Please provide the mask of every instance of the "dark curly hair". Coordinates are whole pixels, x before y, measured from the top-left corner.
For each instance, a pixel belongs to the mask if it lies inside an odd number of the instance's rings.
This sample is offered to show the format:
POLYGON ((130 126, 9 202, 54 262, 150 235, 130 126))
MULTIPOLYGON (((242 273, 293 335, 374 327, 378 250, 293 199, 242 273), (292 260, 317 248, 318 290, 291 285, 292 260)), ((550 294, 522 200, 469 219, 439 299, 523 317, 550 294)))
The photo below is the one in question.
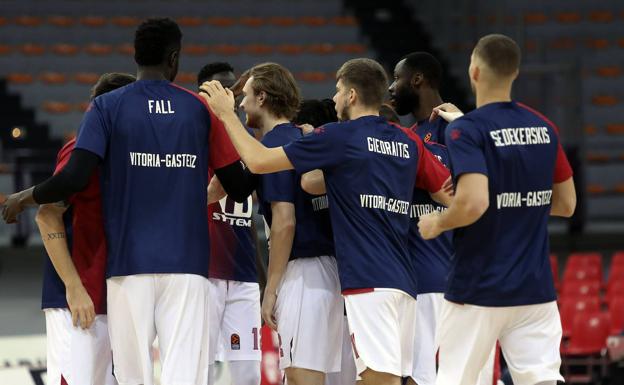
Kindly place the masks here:
POLYGON ((160 18, 156 19, 146 19, 136 30, 134 43, 135 53, 134 55, 136 63, 141 66, 153 66, 162 64, 166 61, 168 56, 174 51, 179 51, 181 47, 182 32, 176 22, 168 18, 160 18))

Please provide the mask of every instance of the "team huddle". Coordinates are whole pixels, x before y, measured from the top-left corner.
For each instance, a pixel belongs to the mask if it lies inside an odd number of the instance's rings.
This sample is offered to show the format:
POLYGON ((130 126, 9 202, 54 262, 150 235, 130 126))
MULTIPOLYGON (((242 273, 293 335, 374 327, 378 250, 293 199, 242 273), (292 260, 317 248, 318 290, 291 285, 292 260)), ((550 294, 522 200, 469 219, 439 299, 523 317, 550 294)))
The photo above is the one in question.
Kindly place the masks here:
POLYGON ((76 136, 60 150, 54 175, 38 185, 7 197, 2 216, 11 224, 28 205, 40 205, 36 219, 49 259, 45 272, 43 297, 48 343, 48 384, 153 385, 152 345, 158 336, 162 385, 213 385, 215 361, 227 361, 233 385, 259 385, 261 380, 260 329, 263 321, 279 335, 279 365, 289 385, 400 385, 473 385, 492 382, 490 370, 498 343, 516 385, 553 384, 561 380, 559 349, 562 333, 550 263, 547 225, 549 216, 572 216, 576 203, 572 172, 558 137, 557 127, 539 112, 511 99, 511 87, 519 71, 521 53, 515 41, 503 35, 485 35, 474 47, 468 72, 478 108, 465 114, 439 96, 442 68, 434 56, 420 51, 406 55, 394 68, 394 81, 389 86, 385 69, 373 59, 350 59, 337 70, 334 100, 302 100, 298 85, 290 71, 278 63, 260 63, 237 77, 228 63, 211 63, 198 72, 198 94, 175 85, 183 33, 170 19, 148 19, 138 27, 134 40, 137 75, 105 73, 93 88, 92 100, 76 136), (256 229, 252 220, 254 193, 269 241, 269 262, 262 297, 256 258, 256 229), (412 128, 401 127, 397 115, 412 114, 417 122, 412 128))

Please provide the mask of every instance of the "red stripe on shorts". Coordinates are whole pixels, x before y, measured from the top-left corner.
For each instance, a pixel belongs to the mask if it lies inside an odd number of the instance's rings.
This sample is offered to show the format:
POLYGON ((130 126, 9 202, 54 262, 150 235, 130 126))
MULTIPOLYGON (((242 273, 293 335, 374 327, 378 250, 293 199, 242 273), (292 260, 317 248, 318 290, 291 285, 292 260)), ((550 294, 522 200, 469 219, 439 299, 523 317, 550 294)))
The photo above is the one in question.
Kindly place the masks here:
POLYGON ((344 290, 342 291, 342 295, 349 295, 367 293, 374 292, 374 288, 360 288, 358 289, 350 289, 344 290))

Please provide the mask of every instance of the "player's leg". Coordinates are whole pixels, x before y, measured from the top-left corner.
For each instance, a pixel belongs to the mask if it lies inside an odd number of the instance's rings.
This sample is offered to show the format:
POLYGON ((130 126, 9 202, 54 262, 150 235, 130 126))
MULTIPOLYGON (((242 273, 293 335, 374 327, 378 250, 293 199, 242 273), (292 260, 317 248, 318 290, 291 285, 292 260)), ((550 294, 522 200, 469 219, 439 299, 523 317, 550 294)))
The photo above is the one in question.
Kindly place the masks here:
POLYGON ((435 385, 473 385, 477 383, 479 374, 489 356, 507 317, 504 312, 496 312, 500 308, 495 308, 456 304, 445 300, 443 306, 440 323, 438 328, 437 339, 439 343, 439 367, 435 385))
POLYGON ((533 385, 543 382, 562 381, 564 380, 560 373, 561 358, 559 349, 562 336, 560 318, 556 302, 535 305, 508 307, 509 311, 513 314, 512 320, 503 331, 499 342, 515 385, 533 385))
POLYGON ((284 355, 280 357, 280 369, 284 370, 289 383, 298 385, 323 384, 326 373, 336 372, 340 371, 343 325, 343 305, 335 258, 325 257, 304 258, 290 261, 278 292, 276 307, 277 326, 280 337, 280 348, 284 355))
POLYGON ((153 385, 152 345, 155 339, 154 312, 155 296, 154 275, 131 275, 122 277, 115 277, 107 279, 107 290, 108 328, 113 356, 115 378, 122 385, 153 385))
POLYGON ((365 293, 344 295, 349 329, 353 346, 353 353, 355 357, 357 372, 363 383, 367 385, 400 383, 401 376, 410 376, 412 371, 412 354, 407 354, 413 347, 413 340, 416 300, 403 292, 383 289, 365 293))
POLYGON ((159 338, 160 354, 162 366, 161 383, 165 385, 176 384, 203 384, 208 382, 209 355, 205 348, 209 344, 210 318, 210 293, 208 279, 198 275, 190 274, 161 274, 154 276, 156 287, 155 318, 156 331, 159 338))
POLYGON ((421 385, 434 385, 436 377, 436 355, 438 348, 437 342, 435 340, 436 331, 444 298, 442 293, 427 293, 418 295, 415 326, 413 368, 412 375, 408 380, 408 384, 412 385, 416 384, 421 385))
POLYGON ((232 383, 236 385, 259 385, 261 380, 260 363, 262 359, 260 333, 261 326, 260 311, 260 291, 258 283, 250 282, 227 281, 227 293, 222 321, 222 345, 224 352, 224 360, 228 361, 232 383))
POLYGON ((215 279, 211 278, 208 283, 210 294, 210 301, 209 305, 210 315, 209 344, 209 360, 208 385, 211 385, 215 383, 215 362, 217 353, 221 344, 221 339, 222 323, 224 314, 227 292, 227 280, 215 279))
POLYGON ((116 385, 117 381, 113 375, 112 356, 112 352, 108 330, 108 317, 105 315, 97 315, 92 326, 95 337, 95 353, 94 357, 95 363, 95 376, 96 380, 94 385, 100 384, 109 385, 116 385))
POLYGON ((47 383, 52 384, 61 384, 61 379, 69 364, 68 360, 70 348, 70 327, 73 327, 72 322, 71 315, 68 309, 56 308, 50 308, 44 310, 46 325, 47 370, 47 383))

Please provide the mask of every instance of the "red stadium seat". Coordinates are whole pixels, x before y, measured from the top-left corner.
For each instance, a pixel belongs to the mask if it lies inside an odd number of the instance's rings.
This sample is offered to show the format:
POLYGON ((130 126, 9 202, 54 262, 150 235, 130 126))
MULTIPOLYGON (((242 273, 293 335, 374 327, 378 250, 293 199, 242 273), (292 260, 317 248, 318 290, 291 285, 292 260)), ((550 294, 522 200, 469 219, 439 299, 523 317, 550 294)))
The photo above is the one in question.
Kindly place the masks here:
POLYGON ((235 24, 236 24, 236 20, 234 18, 228 17, 209 17, 206 22, 210 25, 218 27, 229 27, 235 24))
POLYGON ((42 18, 40 17, 35 16, 23 15, 24 16, 20 16, 16 17, 14 21, 17 25, 25 27, 36 27, 40 26, 43 22, 42 18))
POLYGON ((27 43, 29 44, 25 44, 20 47, 20 51, 25 55, 32 56, 38 56, 44 54, 46 50, 44 46, 39 44, 35 44, 27 43))
POLYGON ((603 67, 598 67, 596 70, 596 74, 601 77, 620 77, 622 74, 622 68, 619 66, 601 66, 603 67))
POLYGON ((597 106, 610 107, 617 105, 619 101, 617 97, 612 95, 597 95, 591 98, 591 100, 593 105, 597 106))
POLYGON ((600 50, 607 49, 609 46, 609 41, 606 39, 587 39, 586 42, 586 47, 592 49, 596 50, 600 50))
POLYGON ((201 17, 189 16, 183 16, 185 17, 181 17, 177 18, 177 22, 180 26, 187 27, 195 27, 199 26, 203 24, 203 20, 201 17))
POLYGON ((560 23, 570 24, 574 24, 580 22, 581 20, 581 14, 577 12, 572 11, 570 12, 561 12, 557 13, 556 18, 556 20, 560 23))
POLYGON ((544 24, 548 19, 547 15, 545 13, 541 12, 527 12, 524 16, 524 20, 525 24, 544 24))
POLYGON ((594 10, 589 13, 589 17, 588 17, 590 21, 598 23, 609 23, 613 21, 614 20, 614 16, 613 12, 606 10, 594 10))
POLYGON ((592 184, 587 184, 586 188, 588 193, 592 195, 598 195, 603 194, 607 192, 607 188, 604 185, 595 183, 590 183, 592 184))
POLYGON ((125 55, 134 55, 134 48, 133 44, 128 43, 124 43, 124 44, 119 45, 116 50, 119 53, 125 55))
POLYGON ((307 50, 308 52, 322 55, 335 53, 336 51, 336 46, 330 43, 320 43, 316 44, 311 44, 307 46, 307 50))
POLYGON ((91 43, 93 44, 88 44, 84 49, 88 54, 96 56, 103 56, 111 54, 113 51, 112 46, 105 44, 91 43))
POLYGON ((86 16, 81 18, 80 19, 80 24, 90 27, 101 27, 107 24, 107 19, 103 17, 97 16, 86 16))
POLYGON ((244 47, 244 51, 250 54, 255 55, 267 55, 272 54, 274 50, 273 46, 265 44, 249 44, 244 47))
POLYGON ((79 112, 86 112, 90 104, 90 102, 89 101, 85 101, 83 102, 78 103, 75 105, 75 109, 79 112))
POLYGON ((289 27, 293 26, 297 24, 297 20, 293 17, 271 17, 268 22, 272 25, 282 27, 289 27))
POLYGON ((562 298, 572 297, 595 296, 599 296, 600 293, 601 283, 598 279, 594 281, 571 281, 563 283, 562 298))
POLYGON ((588 162, 599 163, 605 163, 610 161, 611 160, 611 156, 607 154, 602 153, 588 152, 586 156, 586 158, 588 162))
POLYGON ((328 22, 328 21, 325 17, 319 16, 304 16, 299 19, 299 22, 304 25, 312 27, 318 27, 325 26, 328 22))
POLYGON ((598 267, 602 271, 602 254, 595 252, 577 252, 569 255, 566 265, 566 269, 572 266, 576 266, 581 265, 581 266, 594 265, 598 267))
POLYGON ((52 114, 63 114, 71 112, 73 108, 71 104, 70 103, 55 101, 45 101, 42 106, 44 110, 45 111, 52 114))
POLYGON ((110 19, 110 22, 114 25, 121 27, 135 27, 139 25, 141 21, 139 18, 131 16, 117 16, 110 19))
POLYGON ((331 18, 331 22, 332 24, 340 26, 357 26, 357 20, 355 17, 349 16, 339 16, 331 18))
POLYGON ((584 127, 584 130, 587 135, 594 135, 598 132, 598 128, 594 125, 593 124, 589 124, 584 127))
POLYGON ((606 302, 609 303, 613 302, 615 299, 620 298, 624 298, 624 281, 621 281, 617 280, 619 281, 614 281, 608 286, 607 291, 606 298, 606 302))
POLYGON ((337 46, 338 50, 343 53, 350 54, 362 54, 366 52, 366 46, 362 44, 352 43, 354 44, 342 44, 337 46))
POLYGON ((76 21, 74 18, 66 16, 51 16, 46 19, 48 23, 57 27, 70 27, 75 25, 76 21))
POLYGON ((596 296, 592 297, 573 297, 561 299, 559 308, 561 319, 563 334, 564 337, 569 337, 571 333, 575 317, 580 313, 585 312, 598 312, 600 309, 600 302, 599 297, 596 296))
POLYGON ((235 55, 240 54, 241 50, 240 46, 228 44, 220 44, 212 47, 212 51, 218 54, 227 55, 235 55))
POLYGON ((297 55, 303 53, 305 48, 301 45, 297 44, 282 44, 277 47, 277 51, 283 54, 293 55, 297 55))
POLYGON ((588 281, 602 280, 601 271, 599 267, 595 265, 590 264, 585 266, 579 265, 575 265, 569 266, 566 270, 564 274, 563 280, 564 284, 569 281, 588 281))
POLYGON ((57 44, 53 45, 51 49, 53 53, 60 55, 67 56, 71 56, 77 54, 80 50, 78 46, 71 44, 59 43, 61 44, 57 44))
POLYGON ((6 17, 2 16, 0 16, 0 26, 3 26, 8 24, 8 19, 6 17))
POLYGON ((197 82, 197 74, 193 73, 185 72, 181 72, 177 74, 176 79, 176 83, 191 84, 196 84, 197 82))
POLYGON ((595 383, 594 374, 594 367, 600 365, 602 377, 606 374, 607 359, 606 358, 606 343, 611 327, 611 322, 609 313, 599 312, 584 312, 576 315, 573 322, 572 330, 567 346, 562 347, 564 377, 567 383, 584 383, 591 384, 595 383), (569 370, 570 366, 581 367, 585 369, 584 373, 575 372, 573 375, 569 370))
POLYGON ((33 83, 34 79, 34 78, 31 74, 25 73, 8 73, 7 78, 8 82, 12 84, 29 84, 33 83))
POLYGON ((10 54, 13 50, 11 46, 6 44, 0 44, 0 55, 5 55, 10 54))
POLYGON ((40 75, 40 80, 46 84, 51 85, 59 85, 66 84, 68 80, 66 75, 61 73, 53 72, 45 72, 40 75))
POLYGON ((260 17, 253 17, 248 16, 244 17, 241 17, 238 22, 242 25, 249 27, 260 27, 264 25, 265 25, 266 21, 264 18, 260 17))
POLYGON ((624 297, 619 297, 613 299, 609 304, 609 311, 611 319, 611 335, 617 335, 622 334, 622 331, 624 331, 624 297))
POLYGON ((313 71, 310 71, 306 72, 297 73, 296 78, 304 82, 324 82, 331 78, 328 74, 324 72, 313 71))
POLYGON ((576 47, 576 43, 575 39, 568 37, 562 37, 560 38, 555 39, 550 43, 550 47, 556 50, 571 50, 575 48, 576 47))
POLYGON ((182 49, 183 53, 194 56, 202 56, 207 54, 210 50, 209 46, 202 44, 186 44, 182 46, 182 49))
POLYGON ((94 85, 98 80, 100 76, 95 73, 91 73, 83 72, 81 73, 75 73, 73 77, 76 82, 80 84, 90 85, 94 85))
POLYGON ((624 267, 624 251, 619 251, 613 254, 611 265, 612 267, 616 265, 623 265, 624 267))
POLYGON ((611 134, 618 135, 624 134, 624 124, 620 123, 613 123, 611 124, 607 124, 606 129, 607 133, 611 134))

